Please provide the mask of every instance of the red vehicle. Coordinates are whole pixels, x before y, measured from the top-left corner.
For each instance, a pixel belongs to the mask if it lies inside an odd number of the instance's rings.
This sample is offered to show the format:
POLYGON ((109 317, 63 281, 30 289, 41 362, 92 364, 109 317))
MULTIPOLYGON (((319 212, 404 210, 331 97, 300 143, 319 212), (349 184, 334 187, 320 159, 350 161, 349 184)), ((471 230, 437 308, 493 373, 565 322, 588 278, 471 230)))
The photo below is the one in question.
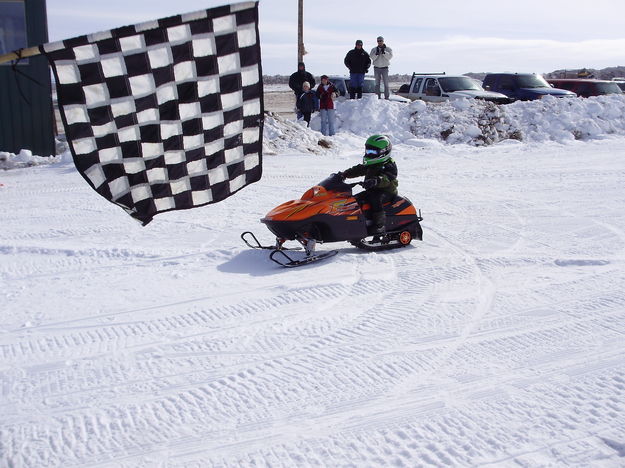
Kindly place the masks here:
POLYGON ((558 88, 568 90, 576 93, 580 97, 587 97, 611 94, 623 94, 623 92, 616 82, 612 81, 591 79, 546 79, 550 84, 558 88))
POLYGON ((290 267, 304 265, 336 254, 337 250, 315 253, 316 243, 346 241, 363 250, 382 250, 405 247, 414 239, 422 240, 421 216, 407 197, 398 196, 384 205, 386 216, 385 234, 371 236, 367 231, 367 224, 370 207, 367 203, 360 205, 352 193, 352 188, 360 183, 349 184, 344 182, 340 175, 333 174, 306 191, 300 199, 285 202, 272 210, 261 220, 276 237, 276 244, 272 246, 262 246, 252 232, 242 232, 241 237, 249 247, 274 250, 269 256, 273 261, 283 266, 290 267), (297 258, 289 251, 298 250, 284 247, 284 243, 289 240, 296 240, 305 250, 305 258, 297 258))

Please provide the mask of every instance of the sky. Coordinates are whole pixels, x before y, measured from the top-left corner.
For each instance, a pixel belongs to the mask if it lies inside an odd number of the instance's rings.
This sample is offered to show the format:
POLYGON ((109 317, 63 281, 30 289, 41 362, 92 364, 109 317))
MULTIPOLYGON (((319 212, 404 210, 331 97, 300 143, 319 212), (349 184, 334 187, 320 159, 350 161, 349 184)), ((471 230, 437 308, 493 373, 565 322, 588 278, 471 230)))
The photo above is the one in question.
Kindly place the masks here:
MULTIPOLYGON (((304 42, 307 53, 304 58, 308 70, 316 75, 348 73, 342 59, 358 39, 363 40, 366 51, 374 47, 376 37, 382 35, 394 54, 389 73, 444 72, 449 74, 504 71, 545 73, 560 69, 597 68, 625 65, 625 4, 624 0, 550 1, 497 2, 492 0, 445 0, 433 3, 410 0, 397 0, 393 2, 304 0, 304 42)), ((159 0, 113 0, 77 3, 73 0, 47 0, 50 41, 57 40, 225 4, 225 0, 178 0, 174 2, 159 0)), ((260 0, 260 28, 264 75, 289 74, 295 71, 297 62, 297 0, 260 0)))

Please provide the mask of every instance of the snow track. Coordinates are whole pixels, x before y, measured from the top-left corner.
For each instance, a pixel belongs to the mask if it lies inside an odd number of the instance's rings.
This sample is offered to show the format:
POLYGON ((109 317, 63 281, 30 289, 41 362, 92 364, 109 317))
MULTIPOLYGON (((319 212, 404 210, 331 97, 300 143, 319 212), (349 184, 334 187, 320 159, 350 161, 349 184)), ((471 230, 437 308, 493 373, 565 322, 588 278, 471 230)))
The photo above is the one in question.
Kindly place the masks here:
POLYGON ((294 270, 279 269, 263 252, 246 250, 238 238, 239 232, 253 228, 262 240, 272 237, 257 220, 277 203, 295 197, 328 173, 348 166, 346 157, 287 155, 266 158, 264 179, 220 204, 186 212, 162 214, 143 229, 118 209, 97 198, 72 170, 50 167, 4 172, 2 202, 7 208, 0 247, 2 294, 0 329, 0 467, 100 467, 345 466, 622 466, 625 442, 625 234, 622 139, 595 143, 444 149, 399 147, 396 151, 402 191, 424 210, 424 241, 399 250, 365 254, 345 243, 318 248, 340 248, 334 259, 294 270), (285 159, 294 175, 284 173, 285 159))

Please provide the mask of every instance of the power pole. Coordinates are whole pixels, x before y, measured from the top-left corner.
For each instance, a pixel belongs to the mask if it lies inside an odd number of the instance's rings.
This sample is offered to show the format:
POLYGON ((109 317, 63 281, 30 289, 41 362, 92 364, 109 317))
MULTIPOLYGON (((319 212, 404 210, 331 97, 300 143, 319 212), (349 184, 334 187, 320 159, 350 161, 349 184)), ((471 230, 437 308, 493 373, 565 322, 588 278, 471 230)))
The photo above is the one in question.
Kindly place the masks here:
POLYGON ((303 62, 303 57, 306 53, 304 46, 303 39, 303 0, 298 0, 298 62, 303 62))

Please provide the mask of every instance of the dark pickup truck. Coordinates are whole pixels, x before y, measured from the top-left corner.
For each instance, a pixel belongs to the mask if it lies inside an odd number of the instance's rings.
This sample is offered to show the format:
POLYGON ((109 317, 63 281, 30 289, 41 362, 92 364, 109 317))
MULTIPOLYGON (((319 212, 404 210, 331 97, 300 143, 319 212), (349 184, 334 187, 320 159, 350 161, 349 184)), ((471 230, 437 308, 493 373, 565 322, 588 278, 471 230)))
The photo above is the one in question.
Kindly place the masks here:
POLYGON ((540 99, 548 95, 556 97, 576 97, 576 93, 562 89, 554 88, 540 75, 528 73, 492 73, 485 76, 482 84, 484 89, 501 93, 514 100, 533 100, 540 99))

